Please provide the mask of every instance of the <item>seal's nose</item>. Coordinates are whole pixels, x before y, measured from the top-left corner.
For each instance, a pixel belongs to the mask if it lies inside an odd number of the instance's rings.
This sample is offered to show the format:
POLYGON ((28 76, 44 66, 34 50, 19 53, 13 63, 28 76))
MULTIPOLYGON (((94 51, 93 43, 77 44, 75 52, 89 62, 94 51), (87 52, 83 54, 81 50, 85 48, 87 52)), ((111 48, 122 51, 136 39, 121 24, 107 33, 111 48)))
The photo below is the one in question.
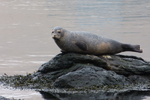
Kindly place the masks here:
POLYGON ((52 38, 55 38, 56 36, 56 34, 52 34, 52 38))
POLYGON ((56 38, 57 36, 56 32, 55 34, 54 32, 52 35, 52 38, 56 38))

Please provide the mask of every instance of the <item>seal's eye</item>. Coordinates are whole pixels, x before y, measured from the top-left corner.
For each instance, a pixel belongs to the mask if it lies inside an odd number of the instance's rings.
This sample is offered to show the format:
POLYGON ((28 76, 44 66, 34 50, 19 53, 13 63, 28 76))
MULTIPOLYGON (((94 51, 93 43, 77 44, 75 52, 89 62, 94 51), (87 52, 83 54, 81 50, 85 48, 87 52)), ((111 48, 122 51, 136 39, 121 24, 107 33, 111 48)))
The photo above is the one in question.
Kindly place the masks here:
POLYGON ((61 31, 58 31, 58 33, 61 33, 61 31))
POLYGON ((54 33, 54 31, 51 32, 54 33))

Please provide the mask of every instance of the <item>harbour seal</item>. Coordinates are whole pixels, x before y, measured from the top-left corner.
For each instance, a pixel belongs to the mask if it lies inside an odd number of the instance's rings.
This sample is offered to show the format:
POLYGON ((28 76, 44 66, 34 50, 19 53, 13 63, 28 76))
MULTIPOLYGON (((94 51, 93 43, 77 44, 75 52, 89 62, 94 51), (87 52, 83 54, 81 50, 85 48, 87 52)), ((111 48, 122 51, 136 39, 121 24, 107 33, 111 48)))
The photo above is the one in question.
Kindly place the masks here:
POLYGON ((62 52, 71 52, 78 53, 91 54, 95 55, 110 54, 114 54, 126 51, 129 51, 141 53, 144 52, 140 49, 140 45, 134 45, 121 43, 119 42, 108 38, 102 37, 98 35, 92 33, 79 31, 69 31, 60 27, 55 27, 52 31, 52 37, 55 41, 57 45, 58 45, 62 52))

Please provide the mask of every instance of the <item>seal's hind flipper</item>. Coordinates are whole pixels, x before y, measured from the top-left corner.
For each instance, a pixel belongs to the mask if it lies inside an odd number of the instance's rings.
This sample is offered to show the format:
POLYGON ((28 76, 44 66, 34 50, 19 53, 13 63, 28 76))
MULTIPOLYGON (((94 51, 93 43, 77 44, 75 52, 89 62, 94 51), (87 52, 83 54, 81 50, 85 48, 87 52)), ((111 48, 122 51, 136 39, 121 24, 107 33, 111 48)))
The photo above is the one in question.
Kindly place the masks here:
POLYGON ((82 42, 75 42, 75 44, 78 45, 76 46, 82 50, 86 51, 87 50, 87 46, 85 42, 81 41, 82 42))
POLYGON ((140 49, 140 45, 134 45, 126 44, 122 44, 123 51, 131 51, 141 53, 144 51, 140 49))
POLYGON ((142 53, 143 51, 144 50, 140 49, 140 45, 133 45, 133 50, 136 52, 142 53))

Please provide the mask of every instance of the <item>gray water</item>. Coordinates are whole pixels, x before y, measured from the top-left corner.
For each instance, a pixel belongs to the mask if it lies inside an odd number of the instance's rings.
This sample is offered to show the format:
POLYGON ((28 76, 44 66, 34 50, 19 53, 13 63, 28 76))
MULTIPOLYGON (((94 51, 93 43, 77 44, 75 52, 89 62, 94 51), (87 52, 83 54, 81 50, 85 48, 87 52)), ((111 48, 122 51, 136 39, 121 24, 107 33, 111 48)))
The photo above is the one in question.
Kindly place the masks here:
MULTIPOLYGON (((60 49, 56 45, 51 37, 51 30, 56 26, 60 26, 68 30, 75 31, 86 31, 101 35, 102 36, 114 39, 121 42, 133 44, 140 44, 144 52, 142 54, 130 52, 122 53, 120 54, 128 55, 132 55, 136 56, 141 57, 146 60, 150 61, 150 49, 149 45, 150 41, 150 0, 72 0, 74 1, 68 0, 1 0, 0 3, 0 75, 6 74, 11 75, 20 74, 24 75, 27 73, 31 73, 38 70, 40 65, 48 61, 57 54, 60 53, 60 49)), ((21 98, 27 100, 33 100, 33 98, 37 98, 34 100, 42 100, 40 93, 32 91, 26 90, 23 91, 19 90, 8 89, 1 87, 0 90, 0 95, 10 98, 14 97, 17 98, 21 98)))

